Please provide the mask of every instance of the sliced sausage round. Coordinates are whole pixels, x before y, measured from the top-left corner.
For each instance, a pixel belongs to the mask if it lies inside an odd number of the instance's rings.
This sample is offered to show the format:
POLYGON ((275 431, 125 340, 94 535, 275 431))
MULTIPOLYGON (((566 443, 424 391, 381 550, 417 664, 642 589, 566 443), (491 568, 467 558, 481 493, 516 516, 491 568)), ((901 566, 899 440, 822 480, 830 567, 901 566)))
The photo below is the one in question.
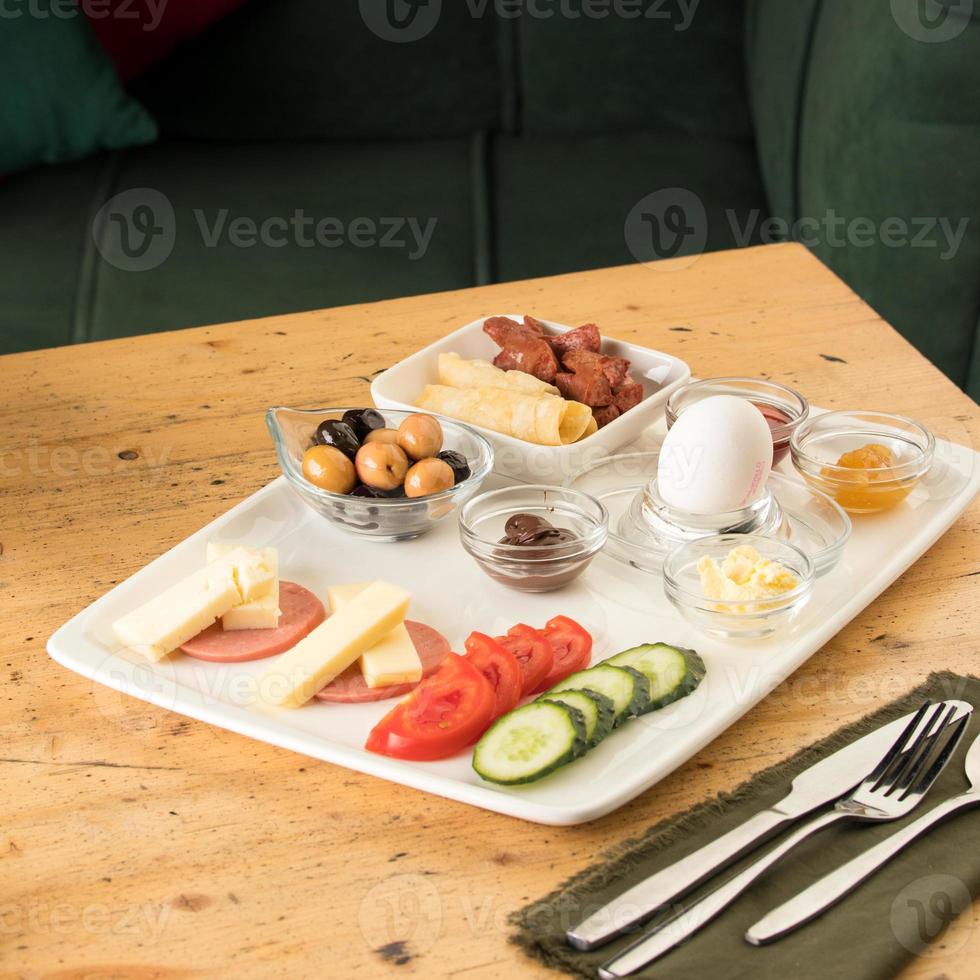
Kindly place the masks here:
MULTIPOLYGON (((377 701, 403 696, 416 687, 416 682, 379 688, 368 687, 356 662, 315 695, 318 700, 339 703, 361 703, 377 701)), ((406 620, 405 625, 418 653, 422 665, 423 677, 429 676, 439 668, 450 651, 449 643, 438 631, 424 624, 406 620)))
POLYGON ((179 648, 186 654, 197 659, 214 662, 235 663, 256 660, 278 654, 292 647, 325 619, 325 611, 322 603, 312 592, 294 583, 281 581, 279 593, 279 603, 281 614, 278 627, 271 629, 237 630, 225 631, 219 620, 179 648))

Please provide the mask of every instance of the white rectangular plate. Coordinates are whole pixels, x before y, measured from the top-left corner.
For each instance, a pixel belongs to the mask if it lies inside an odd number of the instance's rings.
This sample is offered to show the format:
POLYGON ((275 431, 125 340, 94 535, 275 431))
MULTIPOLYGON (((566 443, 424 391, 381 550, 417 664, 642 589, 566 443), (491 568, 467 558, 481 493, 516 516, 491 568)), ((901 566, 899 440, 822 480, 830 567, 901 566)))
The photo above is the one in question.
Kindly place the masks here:
MULTIPOLYGON (((644 397, 641 403, 591 436, 577 443, 560 447, 539 446, 477 426, 495 448, 495 472, 533 483, 560 484, 587 464, 610 455, 625 445, 634 441, 663 415, 663 407, 672 391, 690 379, 691 371, 686 363, 672 355, 617 340, 603 334, 602 351, 606 354, 625 358, 631 362, 631 374, 644 388, 644 397)), ((375 379, 371 386, 372 397, 378 408, 412 410, 416 399, 427 384, 438 383, 438 356, 442 353, 454 352, 467 359, 493 360, 499 349, 483 331, 485 317, 481 317, 401 361, 375 379)), ((573 328, 552 321, 540 320, 554 332, 563 333, 573 328)), ((520 322, 522 315, 503 314, 520 322)))
POLYGON ((141 570, 61 627, 47 643, 53 659, 88 679, 190 717, 316 758, 479 807, 543 824, 573 825, 601 817, 643 792, 695 754, 787 677, 911 565, 945 532, 980 489, 980 457, 969 449, 939 441, 935 470, 902 507, 890 513, 855 520, 855 532, 837 569, 818 582, 814 597, 791 633, 742 644, 706 639, 680 618, 664 598, 660 580, 601 555, 576 584, 547 595, 523 595, 490 581, 461 549, 455 523, 449 520, 419 540, 394 544, 371 543, 347 535, 307 509, 281 477, 141 570), (643 642, 662 640, 697 649, 707 662, 708 678, 690 698, 624 725, 585 757, 531 786, 507 789, 483 783, 471 768, 469 753, 439 763, 409 763, 373 755, 361 749, 369 730, 390 708, 392 701, 365 705, 315 704, 273 716, 256 713, 242 702, 249 681, 267 662, 223 666, 176 655, 156 665, 132 662, 115 653, 109 630, 113 621, 201 565, 210 538, 279 548, 281 575, 324 596, 328 584, 384 578, 409 588, 414 596, 409 616, 438 628, 458 651, 472 629, 497 635, 521 620, 537 626, 561 612, 580 620, 595 636, 594 661, 643 642))

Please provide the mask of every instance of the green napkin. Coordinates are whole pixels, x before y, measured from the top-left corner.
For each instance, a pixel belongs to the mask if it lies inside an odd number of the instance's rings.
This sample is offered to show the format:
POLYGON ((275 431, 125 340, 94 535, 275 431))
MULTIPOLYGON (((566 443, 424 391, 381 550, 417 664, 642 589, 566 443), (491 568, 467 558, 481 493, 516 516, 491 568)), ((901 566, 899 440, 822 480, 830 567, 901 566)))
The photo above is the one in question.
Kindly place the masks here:
MULTIPOLYGON (((757 949, 744 941, 744 932, 767 912, 943 800, 969 788, 963 765, 968 746, 980 735, 980 679, 945 672, 931 675, 927 682, 904 697, 759 774, 734 790, 665 820, 605 855, 602 861, 570 879, 551 894, 514 914, 511 921, 518 929, 512 940, 544 964, 576 976, 596 978, 597 968, 636 938, 624 937, 593 953, 574 950, 564 942, 565 930, 632 885, 699 848, 783 797, 796 773, 871 730, 918 707, 926 699, 960 698, 978 707, 957 752, 920 806, 906 819, 880 824, 845 823, 822 831, 796 849, 707 927, 635 976, 671 978, 769 978, 892 978, 912 956, 929 956, 930 942, 940 940, 945 927, 980 894, 980 811, 967 810, 932 829, 825 915, 774 944, 757 949)), ((767 844, 722 873, 722 880, 765 852, 767 844)), ((700 896, 712 886, 708 883, 690 897, 700 896)))

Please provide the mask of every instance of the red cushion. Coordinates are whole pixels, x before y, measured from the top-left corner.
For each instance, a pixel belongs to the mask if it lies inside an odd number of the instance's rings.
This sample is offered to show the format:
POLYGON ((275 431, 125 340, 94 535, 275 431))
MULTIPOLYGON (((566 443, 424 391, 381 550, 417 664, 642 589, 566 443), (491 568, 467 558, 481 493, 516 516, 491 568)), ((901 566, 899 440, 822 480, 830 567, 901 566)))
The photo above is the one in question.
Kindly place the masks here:
POLYGON ((82 4, 93 28, 123 80, 128 81, 165 58, 180 44, 198 35, 210 25, 243 4, 244 0, 111 0, 108 4, 82 4))

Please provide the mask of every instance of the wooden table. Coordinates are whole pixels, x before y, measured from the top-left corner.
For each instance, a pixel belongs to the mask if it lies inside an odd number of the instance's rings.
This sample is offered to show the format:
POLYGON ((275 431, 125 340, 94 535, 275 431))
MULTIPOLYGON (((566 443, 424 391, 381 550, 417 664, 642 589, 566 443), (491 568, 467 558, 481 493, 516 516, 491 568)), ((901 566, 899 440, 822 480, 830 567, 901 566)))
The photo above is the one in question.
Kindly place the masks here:
MULTIPOLYGON (((480 314, 523 309, 564 322, 594 320, 617 337, 675 352, 701 376, 736 374, 780 378, 824 406, 896 409, 923 419, 941 436, 976 446, 980 438, 979 409, 803 248, 789 245, 704 256, 692 266, 628 267, 4 357, 0 361, 2 388, 0 586, 4 629, 0 847, 0 973, 7 976, 72 978, 226 976, 550 976, 507 944, 506 916, 615 844, 678 809, 733 787, 752 773, 888 701, 936 668, 977 671, 980 506, 975 505, 917 565, 763 703, 679 771, 613 815, 577 829, 545 828, 476 810, 244 739, 94 686, 46 658, 45 642, 55 628, 122 579, 272 479, 278 471, 262 417, 267 405, 364 404, 370 379, 398 359, 480 314)), ((907 977, 974 978, 980 954, 979 904, 907 970, 907 977)))

